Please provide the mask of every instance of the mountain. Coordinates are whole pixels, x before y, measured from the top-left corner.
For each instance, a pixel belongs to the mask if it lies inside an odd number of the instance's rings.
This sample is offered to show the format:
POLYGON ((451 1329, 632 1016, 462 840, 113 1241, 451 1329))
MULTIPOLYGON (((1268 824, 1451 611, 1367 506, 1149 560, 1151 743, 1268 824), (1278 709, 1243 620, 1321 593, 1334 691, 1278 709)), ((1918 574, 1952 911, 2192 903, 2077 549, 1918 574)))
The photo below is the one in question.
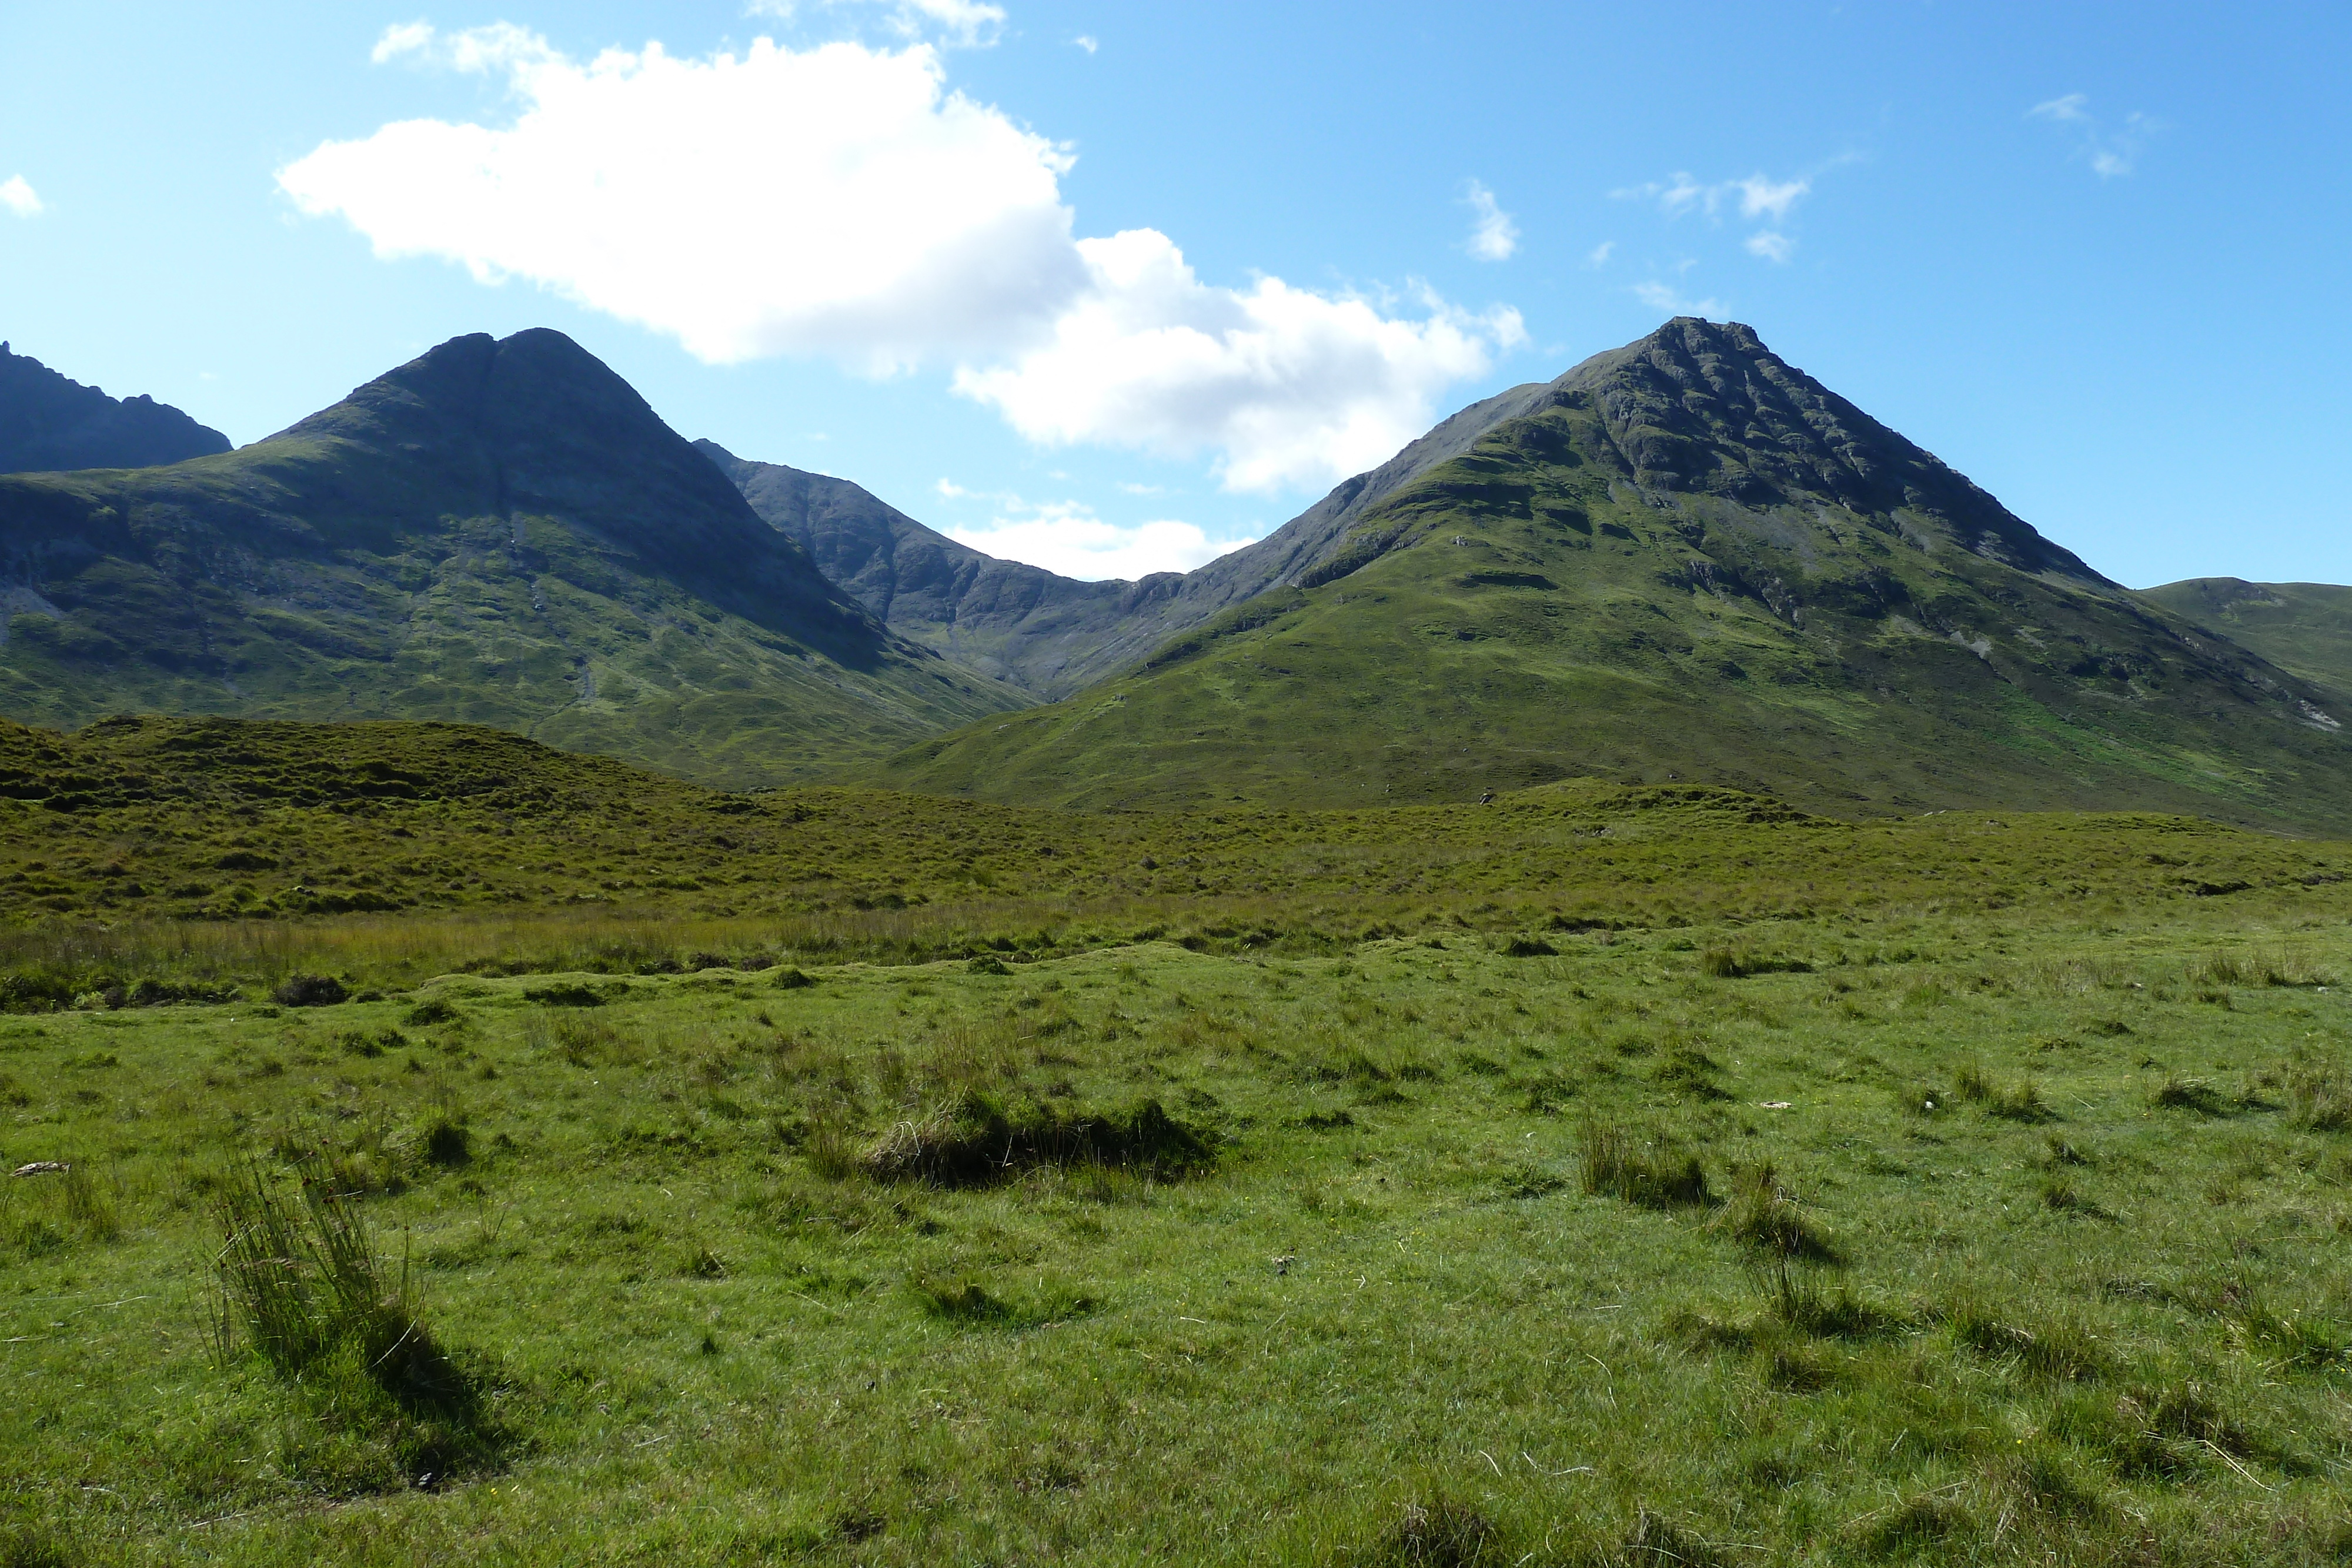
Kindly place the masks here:
POLYGON ((1084 581, 985 555, 940 535, 847 481, 738 457, 709 440, 696 444, 740 489, 756 512, 803 547, 827 576, 898 632, 991 675, 1047 699, 1065 696, 1146 656, 1161 644, 1240 602, 1318 570, 1358 519, 1396 487, 1465 450, 1491 426, 1523 412, 1546 388, 1535 382, 1490 398, 1454 415, 1378 468, 1348 480, 1272 535, 1185 574, 1155 573, 1135 581, 1084 581))
POLYGON ((2352 826, 2352 749, 2329 692, 2107 580, 1936 458, 1769 352, 1748 328, 1679 318, 1643 340, 1455 417, 1469 439, 1384 490, 1370 479, 1265 542, 1234 579, 1272 582, 1079 696, 917 745, 876 773, 905 787, 1045 803, 1132 808, 1269 800, 1307 806, 1454 799, 1570 776, 1723 782, 1847 815, 1984 806, 2150 807, 2304 828, 2352 826))
POLYGON ((789 781, 1028 700, 897 636, 826 580, 799 547, 761 520, 729 482, 607 368, 559 332, 455 338, 275 436, 237 451, 139 471, 0 476, 0 713, 68 728, 122 711, 284 718, 441 719, 474 722, 734 787, 789 781))
POLYGON ((2352 587, 2309 583, 2252 583, 2231 578, 2189 580, 2146 591, 2142 596, 2258 653, 2282 668, 2336 694, 2339 701, 2352 707, 2352 587))
POLYGON ((142 394, 121 401, 71 380, 0 342, 0 473, 151 466, 229 451, 232 444, 220 433, 200 424, 181 411, 142 394))

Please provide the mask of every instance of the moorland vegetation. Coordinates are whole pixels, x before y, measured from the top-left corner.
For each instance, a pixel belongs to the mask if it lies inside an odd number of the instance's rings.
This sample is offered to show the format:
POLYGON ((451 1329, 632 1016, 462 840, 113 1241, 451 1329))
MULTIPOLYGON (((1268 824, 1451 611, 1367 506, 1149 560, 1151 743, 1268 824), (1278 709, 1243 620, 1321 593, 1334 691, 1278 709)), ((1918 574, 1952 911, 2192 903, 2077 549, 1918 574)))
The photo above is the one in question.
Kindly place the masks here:
POLYGON ((9 732, 0 1158, 39 1173, 0 1179, 0 1328, 13 1418, 0 1519, 11 1562, 975 1562, 2327 1563, 2346 1551, 2352 1210, 2352 847, 2154 815, 1954 814, 1852 824, 1717 787, 1562 782, 1468 806, 1084 815, 828 789, 727 795, 479 730, 147 721, 62 737, 9 732))

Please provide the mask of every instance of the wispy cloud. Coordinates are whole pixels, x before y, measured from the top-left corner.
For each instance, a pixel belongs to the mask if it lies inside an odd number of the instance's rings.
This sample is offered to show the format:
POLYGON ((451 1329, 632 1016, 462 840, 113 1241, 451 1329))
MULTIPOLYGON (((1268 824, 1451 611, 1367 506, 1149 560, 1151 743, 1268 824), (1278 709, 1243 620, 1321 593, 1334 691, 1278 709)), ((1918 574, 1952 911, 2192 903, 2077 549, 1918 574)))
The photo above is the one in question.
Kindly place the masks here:
POLYGON ((1791 208, 1812 190, 1810 177, 1778 182, 1759 172, 1740 179, 1702 183, 1686 172, 1677 172, 1667 179, 1611 191, 1612 199, 1654 202, 1669 218, 1696 212, 1714 218, 1734 208, 1743 219, 1767 215, 1775 223, 1784 221, 1791 208))
POLYGON ((1725 315, 1725 308, 1722 302, 1711 297, 1696 299, 1687 298, 1669 284, 1656 280, 1646 280, 1632 285, 1632 292, 1645 305, 1672 316, 1695 316, 1714 318, 1725 315))
POLYGON ((0 183, 0 207, 4 207, 16 217, 28 219, 39 215, 45 209, 45 204, 30 184, 19 173, 0 183))
POLYGON ((1468 181, 1466 199, 1474 213, 1474 225, 1467 247, 1474 258, 1499 262, 1509 258, 1517 249, 1520 232, 1510 214, 1501 210, 1494 194, 1479 181, 1468 181))
POLYGON ((1098 52, 1099 41, 1096 37, 1087 35, 1079 35, 1072 40, 1073 45, 1091 56, 1098 52))
MULTIPOLYGON (((1717 223, 1732 214, 1745 221, 1762 220, 1770 225, 1749 235, 1743 245, 1750 254, 1780 264, 1790 259, 1797 242, 1782 230, 1795 206, 1812 193, 1812 174, 1777 180, 1760 172, 1738 179, 1702 182, 1686 172, 1676 172, 1666 179, 1611 191, 1612 198, 1653 204, 1670 220, 1696 214, 1717 223)), ((1605 248, 1593 254, 1595 265, 1605 259, 1605 248)))
MULTIPOLYGON (((1007 16, 1002 6, 981 0, 814 0, 815 7, 833 9, 846 5, 872 5, 886 13, 886 26, 899 37, 909 39, 937 37, 940 41, 969 47, 992 46, 997 39, 1007 16)), ((751 0, 746 8, 749 15, 793 19, 808 7, 803 0, 751 0)))
POLYGON ((2110 126, 2090 111, 2088 96, 2077 91, 2037 104, 2026 111, 2026 117, 2072 128, 2076 139, 2074 155, 2085 162, 2102 180, 2128 175, 2135 171, 2139 155, 2148 139, 2161 128, 2159 122, 2138 110, 2126 114, 2120 124, 2110 126))
POLYGON ((1618 243, 1612 240, 1604 242, 1593 248, 1588 255, 1588 264, 1596 268, 1605 266, 1611 258, 1618 243))

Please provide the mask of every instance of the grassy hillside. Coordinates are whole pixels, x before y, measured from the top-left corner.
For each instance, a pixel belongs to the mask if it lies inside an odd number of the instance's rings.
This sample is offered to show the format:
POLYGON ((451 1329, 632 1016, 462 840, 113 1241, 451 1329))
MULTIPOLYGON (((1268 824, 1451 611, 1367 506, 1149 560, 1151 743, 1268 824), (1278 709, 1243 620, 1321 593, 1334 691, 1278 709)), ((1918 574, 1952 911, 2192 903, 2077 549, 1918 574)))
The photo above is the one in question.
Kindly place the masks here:
POLYGON ((155 469, 0 478, 0 713, 63 727, 128 711, 312 719, 442 719, 483 724, 733 787, 789 781, 1028 700, 898 639, 825 582, 800 549, 758 519, 727 481, 605 368, 555 332, 455 340, 279 435, 236 452, 155 469))
MULTIPOLYGON (((14 1421, 0 1455, 0 1549, 23 1563, 513 1562, 1573 1564, 1924 1562, 2315 1565, 2343 1560, 2352 1442, 2352 895, 2339 880, 2191 894, 2185 874, 2259 863, 2337 876, 2351 852, 2178 822, 1966 819, 1841 828, 1713 795, 1661 789, 1316 820, 1171 819, 1157 830, 1201 881, 1287 873, 1336 925, 1346 855, 1424 858, 1402 927, 1271 947, 1161 941, 884 966, 774 945, 755 969, 501 976, 427 969, 362 1000, 85 1009, 0 1019, 0 1158, 71 1167, 0 1182, 0 1322, 14 1421), (327 1262, 277 1263, 305 1236, 347 1243, 327 1262), (1551 903, 1621 918, 1538 921, 1551 903)), ((386 831, 425 821, 428 802, 385 799, 346 820, 386 831)), ((845 857, 871 813, 810 818, 845 857)), ((735 860, 688 843, 667 863, 699 877, 735 860)), ((265 824, 324 821, 329 806, 257 806, 265 824)), ((464 920, 376 918, 431 929, 461 956, 464 920)), ((229 926, 348 934, 351 918, 229 926)), ((541 825, 508 800, 519 856, 541 825)), ((1202 927, 1241 894, 1200 893, 1202 927)))
POLYGON ((1812 810, 1852 815, 1952 808, 2155 808, 2338 831, 2352 824, 2352 750, 2326 694, 2109 583, 1933 458, 1770 356, 1745 329, 1688 322, 1579 370, 1534 413, 1509 421, 1370 511, 1332 559, 1170 644, 1137 668, 1064 703, 986 722, 910 748, 871 776, 913 789, 1088 807, 1456 800, 1562 777, 1706 781, 1775 794, 1812 810))
POLYGON ((2312 583, 2261 584, 2232 579, 2200 579, 2146 590, 2144 595, 2191 622, 2209 627, 2307 681, 2339 694, 2339 700, 2352 705, 2352 587, 2312 583))
POLYGON ((349 725, 149 719, 107 722, 70 737, 0 726, 0 918, 16 922, 15 954, 64 967, 27 1005, 55 1005, 154 977, 270 985, 304 963, 329 965, 358 985, 402 982, 497 947, 509 968, 675 963, 699 951, 740 956, 785 944, 898 958, 1047 951, 1164 934, 1208 948, 1321 947, 1437 918, 1484 930, 1771 918, 1915 906, 2177 904, 2330 884, 2348 865, 2338 848, 2158 817, 1932 817, 1874 827, 1839 822, 1719 788, 1567 781, 1476 805, 1328 811, 1223 810, 1201 813, 1070 813, 842 788, 722 793, 483 729, 411 724, 349 725), (1816 868, 1849 853, 1871 860, 1870 876, 1823 877, 1816 868))

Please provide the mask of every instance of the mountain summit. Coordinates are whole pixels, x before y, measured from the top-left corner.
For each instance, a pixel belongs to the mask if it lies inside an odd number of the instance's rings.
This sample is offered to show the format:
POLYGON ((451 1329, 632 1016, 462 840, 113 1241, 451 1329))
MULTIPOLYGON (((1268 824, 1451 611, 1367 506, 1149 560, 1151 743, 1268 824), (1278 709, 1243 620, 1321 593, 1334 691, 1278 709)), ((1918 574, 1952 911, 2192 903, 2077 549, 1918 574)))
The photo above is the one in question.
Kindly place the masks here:
POLYGON ((1544 384, 1517 388, 1447 422, 1467 439, 1365 504, 1349 496, 1318 529, 1294 525, 1274 582, 1072 700, 909 749, 886 773, 910 787, 1092 806, 1201 804, 1237 799, 1320 804, 1475 798, 1482 791, 1574 776, 1722 781, 1838 810, 1887 811, 1973 805, 2156 806, 2276 822, 2352 825, 2342 786, 2352 748, 2320 689, 2105 579, 1937 459, 1769 351, 1748 327, 1682 318, 1544 384))
POLYGON ((64 727, 122 710, 295 718, 439 718, 483 723, 722 783, 777 783, 1018 704, 1022 697, 897 637, 825 580, 801 549, 759 518, 728 481, 603 363, 558 332, 453 339, 265 442, 155 470, 0 476, 0 706, 13 717, 64 727))

